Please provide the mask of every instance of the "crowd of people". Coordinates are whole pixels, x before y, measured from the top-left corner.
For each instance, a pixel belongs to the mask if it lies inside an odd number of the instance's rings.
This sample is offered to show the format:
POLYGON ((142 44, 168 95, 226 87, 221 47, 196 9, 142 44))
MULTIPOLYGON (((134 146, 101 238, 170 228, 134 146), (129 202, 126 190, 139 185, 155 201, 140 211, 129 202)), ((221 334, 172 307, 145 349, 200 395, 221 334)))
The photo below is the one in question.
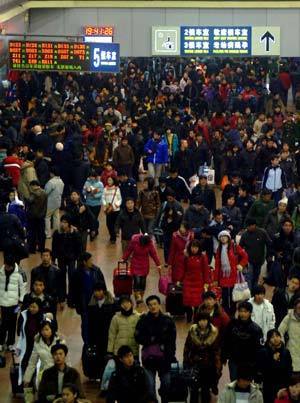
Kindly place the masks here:
POLYGON ((10 72, 11 85, 0 107, 0 248, 5 262, 0 269, 0 362, 4 367, 6 350, 19 358, 17 385, 23 390, 25 402, 86 402, 79 372, 69 363, 68 344, 58 328, 57 311, 74 308, 81 319, 83 373, 89 378, 101 380, 101 393, 108 403, 157 403, 156 374, 160 380, 159 392, 162 403, 189 398, 190 403, 208 403, 215 397, 219 403, 251 402, 286 403, 300 402, 300 117, 297 113, 300 91, 300 65, 289 59, 279 64, 271 60, 140 60, 124 61, 119 75, 10 72), (121 294, 107 282, 105 267, 86 249, 104 235, 99 230, 102 214, 107 228, 107 242, 114 246, 120 237, 122 253, 118 260, 126 269, 119 281, 129 281, 131 291, 121 294), (184 314, 189 327, 184 345, 183 357, 176 356, 176 314, 184 314), (157 293, 144 298, 152 258, 160 278, 157 293), (37 267, 28 268, 22 259, 40 252, 41 260, 37 267), (227 363, 231 382, 219 391, 218 384, 227 363), (166 295, 166 310, 162 304, 159 290, 166 295))

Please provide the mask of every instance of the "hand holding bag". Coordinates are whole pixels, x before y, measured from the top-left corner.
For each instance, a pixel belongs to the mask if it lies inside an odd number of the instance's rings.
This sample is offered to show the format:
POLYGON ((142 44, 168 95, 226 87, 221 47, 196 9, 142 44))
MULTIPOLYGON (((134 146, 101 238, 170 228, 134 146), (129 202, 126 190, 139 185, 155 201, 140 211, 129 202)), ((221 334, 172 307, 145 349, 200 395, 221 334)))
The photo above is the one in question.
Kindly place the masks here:
POLYGON ((237 281, 235 285, 234 286, 232 293, 232 300, 235 302, 239 302, 244 301, 250 298, 251 297, 251 293, 248 284, 245 279, 242 273, 239 272, 237 275, 237 281))

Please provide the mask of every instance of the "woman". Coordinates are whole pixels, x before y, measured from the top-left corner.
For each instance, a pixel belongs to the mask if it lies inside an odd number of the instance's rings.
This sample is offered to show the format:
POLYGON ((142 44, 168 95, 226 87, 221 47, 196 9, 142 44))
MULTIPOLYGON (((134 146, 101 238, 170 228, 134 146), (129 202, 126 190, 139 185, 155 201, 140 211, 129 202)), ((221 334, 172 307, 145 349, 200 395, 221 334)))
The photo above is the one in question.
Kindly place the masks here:
POLYGON ((220 350, 218 342, 218 329, 211 324, 209 313, 199 313, 195 319, 196 324, 192 325, 190 329, 184 346, 183 363, 185 368, 193 370, 193 385, 191 386, 190 403, 198 403, 199 388, 201 388, 201 402, 209 403, 211 400, 210 389, 216 396, 218 393, 218 380, 220 376, 222 367, 220 356, 220 350))
POLYGON ((143 182, 143 189, 139 193, 137 203, 137 207, 139 208, 144 219, 146 232, 152 235, 156 216, 157 216, 160 206, 160 200, 158 191, 154 189, 155 183, 153 177, 147 177, 143 182))
POLYGON ((98 218, 100 213, 102 202, 102 198, 104 190, 104 187, 97 174, 93 168, 90 172, 89 176, 84 185, 83 190, 84 195, 86 200, 86 204, 90 209, 95 217, 96 223, 95 234, 94 236, 90 235, 91 241, 98 235, 99 231, 99 223, 98 218))
POLYGON ((278 330, 274 329, 268 331, 265 346, 258 354, 258 376, 263 383, 263 391, 264 403, 274 403, 274 399, 276 398, 278 391, 286 386, 292 374, 292 361, 290 353, 285 347, 280 334, 278 330))
POLYGON ((110 242, 115 245, 116 239, 115 224, 120 211, 120 208, 122 201, 120 190, 117 184, 117 180, 110 176, 107 180, 107 186, 105 186, 102 198, 102 204, 104 207, 104 211, 106 215, 106 223, 110 236, 110 242))
POLYGON ((88 400, 84 399, 78 399, 79 393, 79 391, 76 385, 72 384, 67 384, 63 386, 62 391, 62 397, 55 400, 54 401, 53 403, 92 403, 88 400))
POLYGON ((37 368, 37 364, 40 363, 40 364, 37 376, 38 383, 41 378, 42 372, 49 367, 53 366, 53 357, 51 351, 52 346, 59 342, 60 343, 64 343, 57 334, 57 326, 56 321, 51 321, 46 319, 40 324, 39 333, 35 336, 34 341, 33 350, 26 370, 23 379, 24 383, 24 387, 28 387, 32 379, 33 375, 37 368))
POLYGON ((215 285, 219 285, 222 289, 222 306, 229 315, 233 315, 235 311, 235 305, 232 300, 232 291, 234 286, 237 281, 237 276, 238 272, 242 272, 248 263, 248 256, 245 250, 231 240, 230 232, 225 230, 220 232, 218 236, 219 244, 216 254, 215 261, 215 268, 214 275, 215 285))
POLYGON ((164 257, 166 263, 168 260, 171 243, 173 233, 179 229, 181 223, 182 217, 173 207, 166 205, 166 206, 163 212, 163 215, 161 223, 161 228, 163 231, 163 239, 164 257))
POLYGON ((151 238, 148 234, 137 234, 132 237, 128 247, 124 253, 122 257, 123 261, 127 261, 132 254, 131 263, 131 269, 133 276, 134 281, 133 288, 134 294, 136 301, 142 300, 145 292, 147 275, 149 274, 149 256, 153 259, 159 271, 161 270, 160 261, 156 251, 154 243, 151 238))
POLYGON ((168 264, 170 267, 172 274, 172 282, 176 282, 179 281, 178 274, 183 270, 184 262, 184 251, 189 243, 194 237, 194 232, 190 231, 188 227, 185 223, 181 223, 179 230, 173 233, 170 250, 168 260, 168 264))
POLYGON ((183 304, 186 308, 187 316, 187 322, 191 322, 192 320, 194 308, 199 306, 201 302, 201 296, 203 291, 207 289, 209 280, 209 272, 208 259, 205 253, 202 252, 200 241, 194 240, 190 242, 187 248, 187 257, 185 257, 183 267, 179 275, 180 282, 183 282, 183 304))

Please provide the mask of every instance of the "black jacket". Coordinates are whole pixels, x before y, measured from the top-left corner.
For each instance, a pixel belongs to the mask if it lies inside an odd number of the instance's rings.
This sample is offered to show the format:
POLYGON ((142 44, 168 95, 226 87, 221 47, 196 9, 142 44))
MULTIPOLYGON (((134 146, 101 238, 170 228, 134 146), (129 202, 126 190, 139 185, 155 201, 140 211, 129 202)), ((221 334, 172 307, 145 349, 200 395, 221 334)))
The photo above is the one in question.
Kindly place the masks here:
POLYGON ((299 204, 300 206, 300 191, 296 191, 293 195, 288 198, 288 205, 287 209, 290 215, 292 215, 295 209, 299 204))
POLYGON ((210 189, 208 185, 204 187, 204 188, 199 185, 197 185, 193 188, 191 196, 191 201, 192 205, 194 203, 196 198, 199 197, 203 198, 204 205, 211 214, 216 208, 216 198, 213 189, 210 189))
POLYGON ((35 162, 35 168, 38 179, 42 188, 44 188, 46 184, 50 177, 49 171, 49 167, 47 161, 43 158, 39 159, 38 158, 35 162))
POLYGON ((71 202, 69 203, 68 203, 65 210, 67 214, 71 217, 71 221, 72 225, 76 227, 80 232, 85 231, 89 229, 93 230, 96 226, 96 222, 95 218, 93 214, 88 206, 80 202, 77 205, 71 202), (79 212, 80 207, 84 205, 86 210, 82 213, 79 212))
POLYGON ((144 233, 145 231, 145 227, 144 220, 140 212, 136 208, 132 213, 128 212, 125 207, 118 216, 115 227, 116 233, 121 229, 122 240, 131 240, 132 236, 141 232, 144 233))
POLYGON ((243 222, 244 222, 248 212, 255 200, 253 196, 249 195, 248 195, 245 197, 238 196, 236 200, 236 204, 234 205, 240 209, 242 216, 242 218, 243 222))
MULTIPOLYGON (((41 300, 41 310, 43 314, 49 312, 53 313, 54 317, 56 316, 56 304, 55 300, 51 296, 47 294, 43 294, 43 298, 40 298, 41 300)), ((38 298, 37 296, 36 296, 31 292, 24 295, 22 306, 22 310, 24 310, 28 308, 32 300, 32 298, 38 298)))
POLYGON ((42 277, 45 281, 45 293, 50 295, 54 300, 56 302, 64 302, 64 293, 62 287, 61 273, 58 267, 54 265, 50 265, 49 267, 45 267, 42 265, 40 265, 32 269, 31 274, 31 289, 32 289, 35 279, 42 277))
POLYGON ((10 246, 10 240, 15 239, 19 239, 24 240, 25 238, 25 234, 21 222, 17 216, 13 214, 5 213, 0 213, 0 250, 4 250, 3 249, 10 246))
POLYGON ((247 321, 243 321, 239 319, 232 319, 227 328, 225 333, 224 344, 224 358, 229 358, 233 360, 235 364, 256 364, 256 358, 258 350, 261 348, 261 342, 263 339, 263 334, 261 328, 255 323, 250 319, 247 321))
POLYGON ((248 254, 249 262, 258 265, 263 265, 266 255, 266 249, 269 249, 271 244, 271 240, 265 230, 260 228, 256 228, 256 230, 252 232, 248 231, 249 230, 244 231, 241 237, 240 242, 240 246, 244 248, 248 254))
POLYGON ((183 200, 189 200, 190 196, 190 190, 188 185, 186 181, 183 177, 179 176, 175 178, 171 178, 169 175, 166 179, 166 181, 167 187, 173 189, 176 194, 176 200, 180 201, 183 200))
POLYGON ((255 177, 256 175, 256 170, 257 172, 256 165, 257 155, 256 151, 249 151, 245 149, 241 153, 241 163, 240 172, 242 177, 247 179, 251 179, 255 177))
POLYGON ((280 324, 288 312, 288 309, 292 309, 294 307, 294 303, 299 297, 300 299, 300 291, 296 292, 293 296, 290 297, 287 292, 286 288, 282 289, 283 288, 279 289, 275 289, 272 299, 272 303, 274 310, 276 322, 275 323, 275 327, 278 328, 280 324))
POLYGON ((78 259, 82 251, 82 245, 80 236, 79 232, 76 231, 64 233, 57 230, 53 234, 52 246, 53 260, 57 259, 62 260, 74 260, 78 259))
POLYGON ((204 207, 200 208, 198 208, 194 205, 192 205, 188 207, 188 208, 185 212, 184 218, 183 221, 187 223, 189 228, 193 228, 202 229, 208 226, 209 224, 209 220, 210 214, 208 210, 204 207))
POLYGON ((195 174, 194 169, 192 162, 192 154, 190 150, 186 150, 182 151, 183 150, 178 150, 175 154, 173 159, 172 166, 176 168, 177 169, 180 176, 181 176, 187 180, 192 176, 195 174))
POLYGON ((133 200, 137 200, 138 196, 137 189, 137 185, 135 180, 131 178, 128 179, 128 180, 124 182, 120 182, 119 185, 120 190, 122 199, 122 207, 124 207, 126 202, 126 198, 132 197, 131 198, 135 199, 133 200))
MULTIPOLYGON (((176 351, 176 327, 174 321, 170 316, 160 313, 158 317, 156 317, 150 313, 142 315, 136 327, 135 336, 137 343, 141 344, 144 348, 151 345, 158 344, 165 355, 163 361, 160 365, 164 368, 169 369, 171 363, 174 359, 176 351)), ((142 363, 145 368, 154 366, 150 359, 142 363)))

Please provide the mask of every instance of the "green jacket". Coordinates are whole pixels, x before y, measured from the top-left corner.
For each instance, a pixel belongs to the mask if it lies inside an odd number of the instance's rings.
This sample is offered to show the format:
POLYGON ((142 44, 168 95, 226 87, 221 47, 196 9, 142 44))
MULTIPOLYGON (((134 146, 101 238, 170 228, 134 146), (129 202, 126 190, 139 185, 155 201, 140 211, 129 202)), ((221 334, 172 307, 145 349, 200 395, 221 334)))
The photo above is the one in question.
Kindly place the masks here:
POLYGON ((264 227, 264 223, 268 212, 275 208, 275 204, 273 200, 270 200, 270 201, 266 203, 264 202, 260 199, 259 199, 254 202, 250 208, 246 217, 246 220, 250 218, 252 219, 256 219, 257 225, 259 227, 264 227))
MULTIPOLYGON (((236 403, 236 395, 235 391, 236 381, 235 381, 231 383, 230 383, 225 386, 225 388, 221 394, 219 395, 217 403, 236 403)), ((251 403, 263 403, 263 396, 259 389, 257 385, 253 384, 251 384, 250 389, 250 394, 248 402, 251 403)))

